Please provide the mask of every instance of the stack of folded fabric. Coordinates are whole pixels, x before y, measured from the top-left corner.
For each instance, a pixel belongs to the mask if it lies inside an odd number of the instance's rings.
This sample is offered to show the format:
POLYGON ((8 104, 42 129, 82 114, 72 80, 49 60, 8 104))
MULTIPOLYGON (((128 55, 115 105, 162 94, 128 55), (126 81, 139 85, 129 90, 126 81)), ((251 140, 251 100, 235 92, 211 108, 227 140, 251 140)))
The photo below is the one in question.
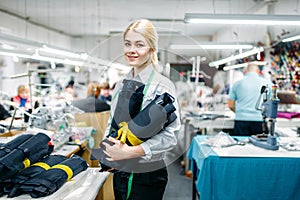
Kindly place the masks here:
POLYGON ((53 150, 53 146, 49 144, 50 138, 46 135, 42 133, 39 133, 35 135, 31 134, 23 133, 25 134, 20 135, 6 144, 1 144, 0 147, 0 196, 2 196, 4 191, 5 181, 13 176, 23 169, 28 168, 31 164, 36 162, 45 156, 50 155, 53 150))
POLYGON ((6 180, 3 182, 4 188, 4 193, 8 195, 9 199, 10 198, 21 195, 22 194, 20 190, 19 189, 20 185, 26 181, 49 169, 53 166, 62 162, 67 159, 65 156, 59 155, 50 155, 43 158, 29 167, 21 171, 11 178, 6 180))
POLYGON ((28 139, 34 135, 31 134, 24 134, 19 136, 7 143, 0 144, 0 158, 9 153, 14 149, 23 143, 28 139))
POLYGON ((53 193, 59 189, 62 185, 81 172, 86 170, 88 166, 85 160, 79 156, 73 154, 73 156, 65 160, 60 163, 53 166, 50 169, 46 170, 21 184, 18 189, 20 193, 25 194, 23 193, 29 194, 33 198, 37 198, 47 196, 53 193))
POLYGON ((53 150, 53 146, 48 144, 51 140, 50 137, 45 134, 41 133, 32 136, 19 145, 13 149, 8 153, 2 157, 0 159, 0 182, 2 182, 7 179, 11 177, 17 173, 21 170, 30 166, 31 164, 36 162, 45 156, 51 154, 53 150))

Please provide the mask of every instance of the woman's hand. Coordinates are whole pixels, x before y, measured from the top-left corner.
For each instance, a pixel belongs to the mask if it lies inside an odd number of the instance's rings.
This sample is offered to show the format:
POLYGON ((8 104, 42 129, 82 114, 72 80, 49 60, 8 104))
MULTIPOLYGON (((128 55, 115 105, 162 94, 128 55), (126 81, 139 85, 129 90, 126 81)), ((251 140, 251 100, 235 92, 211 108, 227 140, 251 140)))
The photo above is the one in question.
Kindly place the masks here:
POLYGON ((109 145, 108 143, 103 142, 106 148, 104 151, 104 152, 107 156, 106 160, 107 159, 109 161, 114 161, 127 159, 139 157, 144 155, 144 152, 141 146, 140 145, 136 146, 128 146, 125 142, 125 144, 122 143, 118 140, 112 137, 109 137, 108 140, 113 143, 113 145, 109 145))

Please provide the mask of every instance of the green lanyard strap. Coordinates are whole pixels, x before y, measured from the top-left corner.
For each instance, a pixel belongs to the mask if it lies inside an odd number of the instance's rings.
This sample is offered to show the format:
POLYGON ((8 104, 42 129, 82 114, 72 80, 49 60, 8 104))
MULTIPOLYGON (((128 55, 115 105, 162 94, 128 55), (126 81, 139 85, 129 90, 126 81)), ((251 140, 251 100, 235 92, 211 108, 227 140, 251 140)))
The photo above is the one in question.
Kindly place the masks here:
POLYGON ((128 182, 127 193, 126 200, 128 200, 131 193, 132 185, 133 177, 133 173, 132 171, 129 177, 128 182))

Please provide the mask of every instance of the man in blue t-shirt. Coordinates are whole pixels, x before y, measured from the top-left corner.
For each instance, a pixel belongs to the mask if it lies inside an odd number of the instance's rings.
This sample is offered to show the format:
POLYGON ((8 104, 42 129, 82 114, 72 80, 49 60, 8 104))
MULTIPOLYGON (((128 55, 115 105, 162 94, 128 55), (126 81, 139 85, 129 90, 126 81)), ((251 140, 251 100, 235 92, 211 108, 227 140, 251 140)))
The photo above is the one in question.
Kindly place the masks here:
POLYGON ((252 63, 247 66, 244 78, 234 83, 230 91, 229 96, 228 106, 235 114, 235 121, 233 133, 232 135, 241 136, 248 136, 252 135, 261 134, 263 130, 262 129, 262 123, 263 119, 261 111, 257 110, 255 106, 259 98, 262 86, 267 86, 271 94, 271 90, 272 82, 259 75, 259 69, 257 65, 252 63))

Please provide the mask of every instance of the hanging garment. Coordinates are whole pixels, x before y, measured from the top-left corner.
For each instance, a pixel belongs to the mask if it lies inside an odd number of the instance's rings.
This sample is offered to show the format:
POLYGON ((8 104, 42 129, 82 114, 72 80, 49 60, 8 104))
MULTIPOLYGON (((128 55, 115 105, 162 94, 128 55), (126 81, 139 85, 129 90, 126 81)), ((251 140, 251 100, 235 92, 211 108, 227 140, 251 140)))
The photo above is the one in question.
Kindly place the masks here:
POLYGON ((37 133, 39 134, 34 135, 16 148, 12 150, 12 151, 1 158, 0 159, 0 182, 2 182, 6 179, 11 177, 17 173, 21 170, 30 166, 31 164, 36 162, 45 156, 51 154, 53 150, 53 146, 47 144, 50 140, 50 137, 45 134, 41 133, 37 133))
POLYGON ((11 178, 6 180, 3 182, 4 188, 4 192, 6 195, 7 193, 9 198, 15 197, 20 195, 22 194, 19 188, 22 183, 49 169, 53 166, 62 162, 67 159, 65 156, 61 155, 50 155, 43 158, 29 167, 25 169, 24 169, 11 178))
POLYGON ((73 154, 73 156, 58 164, 53 166, 48 170, 41 173, 29 180, 24 182, 20 185, 19 190, 23 193, 27 193, 33 198, 43 197, 51 194, 58 190, 63 184, 81 172, 87 170, 88 166, 85 160, 79 156, 73 154))
MULTIPOLYGON (((140 144, 153 136, 157 134, 166 126, 174 121, 177 117, 174 111, 176 110, 173 104, 175 99, 168 93, 163 94, 158 96, 132 119, 127 122, 122 122, 119 124, 121 127, 118 131, 112 132, 109 136, 116 138, 129 145, 136 145, 140 144)), ((111 162, 106 160, 107 156, 105 155, 103 151, 105 148, 103 142, 113 145, 111 142, 105 139, 100 143, 100 148, 92 150, 92 155, 99 160, 102 170, 100 171, 106 171, 112 168, 116 169, 120 171, 124 171, 129 172, 137 170, 139 168, 138 162, 139 158, 131 159, 124 160, 111 162)))

